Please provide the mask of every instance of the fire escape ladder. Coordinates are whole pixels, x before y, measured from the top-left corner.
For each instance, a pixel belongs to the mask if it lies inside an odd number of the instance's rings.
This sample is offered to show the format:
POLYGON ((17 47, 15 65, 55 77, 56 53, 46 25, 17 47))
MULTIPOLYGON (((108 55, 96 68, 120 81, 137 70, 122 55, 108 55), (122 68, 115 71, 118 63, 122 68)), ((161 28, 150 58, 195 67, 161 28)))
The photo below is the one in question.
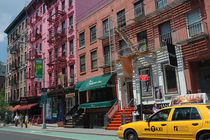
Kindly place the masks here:
POLYGON ((117 29, 114 30, 119 34, 129 47, 132 46, 133 46, 133 44, 130 40, 122 29, 117 28, 117 29))

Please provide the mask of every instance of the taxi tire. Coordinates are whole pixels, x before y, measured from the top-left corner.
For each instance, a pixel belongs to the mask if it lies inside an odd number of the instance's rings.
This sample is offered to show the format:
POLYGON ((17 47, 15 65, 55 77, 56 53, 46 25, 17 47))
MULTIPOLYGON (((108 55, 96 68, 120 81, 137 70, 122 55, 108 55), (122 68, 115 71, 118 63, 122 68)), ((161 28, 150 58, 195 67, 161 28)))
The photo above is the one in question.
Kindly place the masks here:
POLYGON ((131 130, 127 130, 125 134, 125 140, 138 140, 138 137, 135 131, 130 129, 131 130))
POLYGON ((210 138, 210 133, 204 133, 200 135, 198 140, 209 140, 210 138))

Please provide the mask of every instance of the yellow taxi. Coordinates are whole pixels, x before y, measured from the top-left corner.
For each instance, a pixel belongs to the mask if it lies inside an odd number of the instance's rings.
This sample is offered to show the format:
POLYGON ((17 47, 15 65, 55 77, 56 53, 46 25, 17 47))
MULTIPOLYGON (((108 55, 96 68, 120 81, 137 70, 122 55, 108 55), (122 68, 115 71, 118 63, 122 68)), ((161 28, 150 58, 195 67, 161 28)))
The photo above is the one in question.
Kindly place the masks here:
POLYGON ((117 132, 118 136, 122 139, 129 140, 148 139, 152 139, 154 140, 158 139, 162 140, 166 139, 173 140, 210 140, 210 104, 208 105, 201 104, 197 105, 189 105, 173 106, 164 108, 160 110, 152 115, 145 121, 141 121, 130 123, 120 126, 118 131, 117 132))

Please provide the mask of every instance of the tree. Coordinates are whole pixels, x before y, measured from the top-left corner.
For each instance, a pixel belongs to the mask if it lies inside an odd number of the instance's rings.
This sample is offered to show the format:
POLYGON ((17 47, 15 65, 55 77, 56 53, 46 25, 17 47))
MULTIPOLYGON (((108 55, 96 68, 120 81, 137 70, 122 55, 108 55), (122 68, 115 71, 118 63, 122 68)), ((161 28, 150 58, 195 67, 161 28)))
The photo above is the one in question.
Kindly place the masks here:
POLYGON ((0 114, 1 116, 4 115, 7 110, 9 106, 7 102, 5 100, 5 87, 4 85, 0 92, 0 114))

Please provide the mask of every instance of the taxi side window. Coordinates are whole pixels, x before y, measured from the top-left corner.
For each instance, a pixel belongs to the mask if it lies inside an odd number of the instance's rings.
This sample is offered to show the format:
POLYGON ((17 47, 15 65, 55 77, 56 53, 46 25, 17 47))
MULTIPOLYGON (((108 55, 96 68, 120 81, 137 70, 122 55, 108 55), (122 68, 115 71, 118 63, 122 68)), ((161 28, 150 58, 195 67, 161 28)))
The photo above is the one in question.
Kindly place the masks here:
POLYGON ((168 119, 169 114, 171 110, 172 109, 164 109, 166 110, 162 110, 158 112, 150 118, 150 121, 167 121, 168 119))
POLYGON ((172 121, 181 120, 200 120, 201 118, 201 117, 198 111, 195 107, 186 107, 182 108, 176 108, 173 114, 172 121))

